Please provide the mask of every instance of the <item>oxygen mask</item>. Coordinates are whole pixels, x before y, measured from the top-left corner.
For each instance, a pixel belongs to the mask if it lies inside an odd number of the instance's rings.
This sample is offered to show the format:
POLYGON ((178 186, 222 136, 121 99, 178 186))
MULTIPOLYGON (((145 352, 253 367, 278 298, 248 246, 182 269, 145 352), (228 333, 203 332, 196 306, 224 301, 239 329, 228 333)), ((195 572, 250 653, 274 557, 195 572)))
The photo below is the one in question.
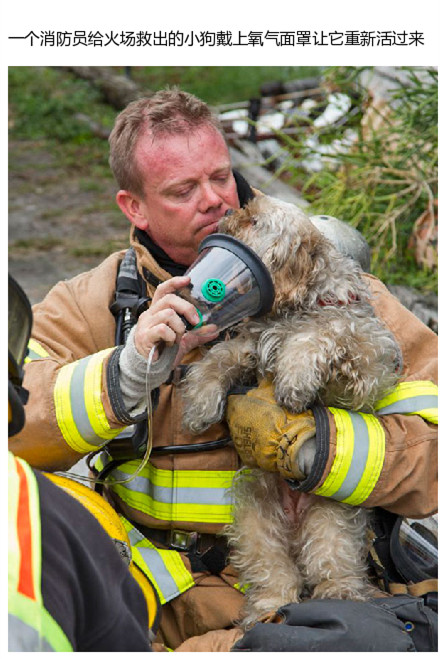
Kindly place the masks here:
MULTIPOLYGON (((264 315, 271 310, 274 299, 274 287, 269 271, 252 249, 234 237, 224 234, 218 233, 207 236, 200 244, 198 257, 185 273, 191 280, 189 286, 179 291, 179 295, 192 303, 198 312, 199 322, 195 328, 214 323, 220 331, 235 325, 245 318, 264 315)), ((186 323, 189 330, 194 328, 186 323)))

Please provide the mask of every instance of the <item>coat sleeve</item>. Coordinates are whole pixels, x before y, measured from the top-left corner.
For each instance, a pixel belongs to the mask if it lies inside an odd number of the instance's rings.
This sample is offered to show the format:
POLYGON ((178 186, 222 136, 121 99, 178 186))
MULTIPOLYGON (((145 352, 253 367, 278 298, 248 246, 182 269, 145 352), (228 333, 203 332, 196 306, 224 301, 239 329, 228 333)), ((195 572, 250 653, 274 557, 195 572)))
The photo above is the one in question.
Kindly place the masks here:
POLYGON ((149 618, 145 599, 139 586, 115 549, 113 542, 95 518, 77 501, 47 479, 42 473, 34 471, 39 488, 41 528, 41 593, 45 607, 67 636, 75 652, 151 651, 151 645, 148 639, 149 618))
POLYGON ((373 304, 376 313, 393 333, 401 348, 403 367, 402 379, 391 394, 377 403, 375 414, 362 414, 336 408, 315 407, 317 451, 311 472, 305 481, 292 483, 293 488, 333 498, 346 503, 368 507, 380 506, 395 513, 414 518, 426 517, 437 512, 437 391, 437 336, 391 295, 383 284, 373 277, 368 276, 373 295, 373 304))
POLYGON ((107 364, 115 350, 114 345, 115 322, 109 308, 113 299, 119 255, 114 254, 93 270, 56 285, 41 303, 34 307, 33 331, 25 366, 24 387, 30 392, 26 410, 26 423, 23 432, 10 439, 10 451, 28 461, 32 466, 49 470, 69 468, 84 455, 99 448, 119 434, 126 425, 116 415, 110 402, 107 372, 107 364))

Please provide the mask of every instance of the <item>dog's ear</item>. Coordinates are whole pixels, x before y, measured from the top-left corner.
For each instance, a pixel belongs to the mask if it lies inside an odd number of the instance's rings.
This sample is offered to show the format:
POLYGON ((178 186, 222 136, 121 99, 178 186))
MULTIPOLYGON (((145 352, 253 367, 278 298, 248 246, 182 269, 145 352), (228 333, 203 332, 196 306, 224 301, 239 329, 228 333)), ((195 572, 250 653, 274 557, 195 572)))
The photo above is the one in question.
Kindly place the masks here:
POLYGON ((322 241, 322 236, 315 230, 300 233, 296 232, 290 241, 280 240, 280 246, 275 248, 270 256, 273 260, 270 268, 274 282, 275 292, 275 308, 286 307, 294 308, 306 304, 313 294, 314 288, 322 273, 328 266, 328 259, 322 241))
POLYGON ((315 229, 311 231, 307 230, 301 231, 299 245, 295 242, 291 244, 289 257, 280 269, 272 273, 276 294, 275 298, 274 309, 285 307, 293 309, 300 307, 312 308, 323 303, 330 304, 348 304, 355 299, 369 299, 368 285, 362 280, 360 266, 350 258, 340 254, 328 239, 315 229))
POLYGON ((261 242, 265 246, 263 259, 269 270, 273 273, 281 272, 293 263, 297 253, 301 246, 301 237, 296 233, 289 236, 286 231, 282 236, 274 233, 267 236, 261 236, 261 242))

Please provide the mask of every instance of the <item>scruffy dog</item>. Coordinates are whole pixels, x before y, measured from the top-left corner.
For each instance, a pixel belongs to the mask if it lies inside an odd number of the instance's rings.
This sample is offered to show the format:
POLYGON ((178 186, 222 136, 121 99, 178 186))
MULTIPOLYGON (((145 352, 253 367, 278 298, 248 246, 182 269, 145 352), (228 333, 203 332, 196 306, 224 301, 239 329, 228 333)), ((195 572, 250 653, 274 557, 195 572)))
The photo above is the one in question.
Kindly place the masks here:
MULTIPOLYGON (((218 230, 240 239, 257 253, 270 271, 275 286, 275 300, 271 312, 264 317, 241 323, 234 338, 216 344, 188 373, 183 386, 185 426, 196 433, 223 418, 228 391, 236 384, 268 377, 273 381, 276 402, 294 413, 300 413, 315 403, 371 412, 375 405, 398 381, 400 353, 393 336, 375 316, 369 301, 369 292, 358 265, 351 259, 340 254, 297 206, 259 195, 244 208, 224 218, 218 230)), ((241 583, 248 585, 243 624, 247 625, 281 605, 308 597, 364 600, 373 593, 366 574, 368 516, 366 510, 314 495, 294 493, 279 475, 256 469, 239 474, 234 490, 235 506, 234 522, 226 530, 232 550, 231 563, 237 569, 241 583)))

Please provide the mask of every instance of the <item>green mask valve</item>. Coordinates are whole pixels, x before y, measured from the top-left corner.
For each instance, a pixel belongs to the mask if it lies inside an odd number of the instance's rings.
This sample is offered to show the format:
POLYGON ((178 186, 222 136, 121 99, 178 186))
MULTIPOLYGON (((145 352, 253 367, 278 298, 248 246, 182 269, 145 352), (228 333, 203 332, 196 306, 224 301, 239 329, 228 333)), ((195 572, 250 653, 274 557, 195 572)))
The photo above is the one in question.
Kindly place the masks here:
POLYGON ((224 283, 220 279, 214 278, 209 278, 202 284, 201 291, 204 297, 210 302, 219 302, 223 300, 225 296, 226 287, 224 283))

